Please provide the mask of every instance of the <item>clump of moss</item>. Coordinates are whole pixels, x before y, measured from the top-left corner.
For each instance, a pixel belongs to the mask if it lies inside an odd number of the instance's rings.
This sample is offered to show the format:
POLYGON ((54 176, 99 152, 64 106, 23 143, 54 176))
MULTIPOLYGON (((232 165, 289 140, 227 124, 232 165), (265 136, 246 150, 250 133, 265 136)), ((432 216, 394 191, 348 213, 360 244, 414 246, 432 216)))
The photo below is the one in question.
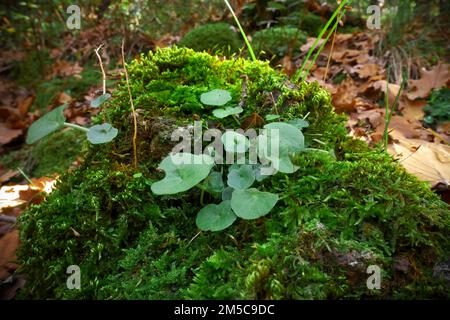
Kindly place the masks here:
POLYGON ((38 177, 58 175, 66 171, 82 152, 86 136, 74 130, 64 130, 56 132, 40 141, 36 144, 31 146, 24 146, 18 150, 9 152, 1 157, 0 160, 6 168, 15 169, 19 167, 25 170, 27 174, 33 177, 38 177))
POLYGON ((242 46, 242 42, 237 33, 234 32, 229 24, 225 23, 213 23, 211 24, 206 24, 193 29, 186 34, 180 41, 178 45, 181 47, 187 47, 199 52, 204 51, 219 51, 226 55, 239 52, 242 46))
POLYGON ((324 26, 324 22, 321 17, 312 13, 307 13, 301 17, 300 28, 306 32, 310 36, 317 36, 323 27, 324 26))
POLYGON ((253 35, 252 45, 257 53, 264 58, 270 58, 274 56, 280 58, 288 54, 295 55, 300 52, 300 48, 306 41, 306 35, 300 29, 289 27, 273 27, 275 28, 264 29, 257 32, 253 35))
POLYGON ((121 132, 109 145, 90 146, 81 168, 62 177, 57 189, 43 203, 28 210, 20 217, 22 245, 19 252, 22 273, 27 275, 27 286, 22 297, 39 298, 91 298, 165 299, 206 298, 285 299, 446 297, 446 283, 432 275, 433 266, 448 256, 450 245, 448 236, 450 223, 446 205, 423 184, 407 173, 387 155, 378 151, 370 151, 347 137, 343 117, 334 113, 329 94, 316 83, 291 84, 285 76, 272 69, 267 62, 251 62, 241 58, 229 60, 183 48, 158 49, 133 61, 129 66, 132 96, 139 107, 138 142, 139 170, 132 168, 131 143, 132 129, 127 89, 122 82, 106 110, 107 116, 121 132), (192 124, 193 119, 202 119, 204 125, 222 128, 238 128, 234 120, 212 118, 212 108, 202 105, 199 100, 200 94, 218 88, 229 90, 233 103, 240 103, 244 85, 246 89, 244 112, 238 117, 239 122, 256 113, 262 118, 278 112, 284 120, 307 116, 310 125, 304 132, 307 146, 324 150, 301 153, 292 160, 301 168, 293 175, 276 174, 262 183, 261 189, 278 193, 281 199, 271 213, 258 220, 241 220, 222 232, 197 232, 194 215, 201 209, 199 193, 194 190, 170 196, 154 196, 149 187, 163 175, 156 168, 164 153, 151 148, 166 148, 171 127, 192 124), (366 286, 366 267, 376 263, 382 270, 382 291, 369 291, 366 286), (68 290, 66 268, 74 263, 81 267, 81 290, 68 290), (410 262, 398 269, 395 262, 401 257, 410 262))

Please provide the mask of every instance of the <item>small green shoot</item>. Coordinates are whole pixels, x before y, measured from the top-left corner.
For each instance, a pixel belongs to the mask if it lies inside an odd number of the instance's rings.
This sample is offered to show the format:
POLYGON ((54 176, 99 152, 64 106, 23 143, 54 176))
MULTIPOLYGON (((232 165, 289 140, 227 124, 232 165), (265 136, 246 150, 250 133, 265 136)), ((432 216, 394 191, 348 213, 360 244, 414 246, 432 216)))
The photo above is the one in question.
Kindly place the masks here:
POLYGON ((227 0, 224 0, 224 1, 231 13, 239 29, 248 49, 250 55, 252 59, 252 61, 256 61, 257 60, 252 47, 241 25, 236 15, 235 14, 233 9, 230 4, 227 0))

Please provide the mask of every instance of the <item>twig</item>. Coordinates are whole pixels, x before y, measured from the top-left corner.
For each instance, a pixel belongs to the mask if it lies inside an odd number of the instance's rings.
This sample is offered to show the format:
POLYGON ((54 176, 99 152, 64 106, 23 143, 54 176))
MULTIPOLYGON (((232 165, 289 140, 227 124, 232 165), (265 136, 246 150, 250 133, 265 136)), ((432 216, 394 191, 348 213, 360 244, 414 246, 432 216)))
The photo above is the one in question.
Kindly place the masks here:
POLYGON ((103 66, 102 59, 99 53, 99 51, 103 46, 103 44, 101 44, 98 48, 94 50, 96 55, 97 55, 102 73, 103 79, 103 94, 106 94, 106 74, 103 66))
POLYGON ((331 48, 328 59, 327 63, 326 68, 323 79, 324 83, 326 80, 328 71, 331 59, 332 54, 334 47, 337 30, 337 26, 334 32, 331 48))
POLYGON ((136 144, 137 136, 137 119, 133 101, 132 97, 131 90, 129 83, 129 79, 128 72, 126 67, 125 60, 124 49, 125 39, 123 39, 121 49, 122 57, 122 61, 125 73, 126 81, 126 83, 129 95, 133 118, 134 129, 133 140, 132 138, 133 147, 134 165, 136 169, 137 167, 137 148, 136 144))

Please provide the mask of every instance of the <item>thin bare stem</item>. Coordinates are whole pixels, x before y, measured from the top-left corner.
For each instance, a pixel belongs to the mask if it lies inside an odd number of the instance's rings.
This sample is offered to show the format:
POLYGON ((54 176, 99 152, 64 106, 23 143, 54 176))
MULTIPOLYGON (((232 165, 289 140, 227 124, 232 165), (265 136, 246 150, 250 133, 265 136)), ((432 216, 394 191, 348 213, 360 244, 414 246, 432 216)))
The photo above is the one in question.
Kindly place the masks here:
POLYGON ((337 27, 336 30, 334 32, 331 48, 328 59, 325 72, 324 75, 323 80, 325 83, 327 76, 331 59, 334 47, 336 35, 337 33, 337 27))
POLYGON ((136 143, 137 137, 137 118, 135 110, 130 87, 129 80, 128 72, 126 66, 125 60, 124 49, 125 39, 123 39, 121 49, 122 57, 122 61, 125 73, 127 89, 128 89, 129 96, 132 113, 133 118, 134 130, 133 137, 132 141, 133 145, 134 167, 137 168, 138 163, 137 160, 137 147, 136 143))
POLYGON ((103 94, 106 94, 106 74, 103 66, 102 59, 99 53, 99 51, 103 46, 103 44, 102 44, 96 49, 95 50, 95 54, 96 54, 99 61, 100 67, 102 72, 103 82, 103 94))

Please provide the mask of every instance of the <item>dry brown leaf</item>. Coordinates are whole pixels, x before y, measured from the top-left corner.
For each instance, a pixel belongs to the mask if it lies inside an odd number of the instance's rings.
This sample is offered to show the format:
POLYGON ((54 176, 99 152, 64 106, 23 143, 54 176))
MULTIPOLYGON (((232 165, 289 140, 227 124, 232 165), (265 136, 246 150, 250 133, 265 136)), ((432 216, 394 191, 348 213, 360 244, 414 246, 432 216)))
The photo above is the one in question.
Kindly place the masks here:
POLYGON ((58 96, 57 100, 58 104, 63 104, 70 103, 72 101, 72 97, 64 92, 61 92, 58 96))
POLYGON ((241 124, 241 128, 245 130, 246 130, 250 128, 254 128, 261 127, 265 122, 263 118, 255 112, 252 113, 252 114, 244 119, 241 124))
POLYGON ((402 96, 399 101, 399 110, 401 110, 404 117, 408 119, 416 120, 420 120, 424 118, 424 113, 423 109, 427 104, 428 103, 424 100, 409 100, 406 96, 402 96))
POLYGON ((19 102, 18 101, 17 107, 18 111, 21 116, 25 116, 29 110, 34 100, 34 96, 30 96, 25 99, 19 102))
POLYGON ((377 75, 381 72, 380 67, 376 64, 359 64, 354 67, 353 70, 361 79, 369 78, 369 77, 377 75))
POLYGON ((17 229, 13 231, 9 232, 0 238, 0 280, 4 280, 18 267, 13 261, 17 259, 15 253, 19 243, 19 234, 17 229))
POLYGON ((395 140, 394 144, 389 148, 389 152, 398 159, 400 163, 409 173, 413 174, 423 181, 426 181, 433 185, 442 180, 450 181, 450 146, 442 144, 431 143, 426 141, 411 139, 406 139, 400 132, 393 130, 390 134, 395 140))
POLYGON ((19 171, 9 170, 5 172, 0 172, 0 185, 2 185, 4 183, 9 181, 9 180, 17 175, 18 175, 19 171))
POLYGON ((349 111, 354 111, 355 109, 356 99, 358 91, 355 82, 351 78, 347 77, 340 85, 337 89, 336 93, 332 95, 332 100, 333 104, 338 112, 349 111))
POLYGON ((5 124, 1 123, 0 124, 0 144, 5 145, 9 143, 21 135, 22 135, 23 131, 22 129, 11 129, 5 126, 5 124))
POLYGON ((430 94, 433 89, 438 89, 449 84, 450 78, 450 65, 446 64, 440 64, 428 72, 424 68, 421 72, 421 78, 418 80, 409 80, 409 93, 408 91, 407 96, 410 100, 414 100, 418 98, 427 98, 430 94))

